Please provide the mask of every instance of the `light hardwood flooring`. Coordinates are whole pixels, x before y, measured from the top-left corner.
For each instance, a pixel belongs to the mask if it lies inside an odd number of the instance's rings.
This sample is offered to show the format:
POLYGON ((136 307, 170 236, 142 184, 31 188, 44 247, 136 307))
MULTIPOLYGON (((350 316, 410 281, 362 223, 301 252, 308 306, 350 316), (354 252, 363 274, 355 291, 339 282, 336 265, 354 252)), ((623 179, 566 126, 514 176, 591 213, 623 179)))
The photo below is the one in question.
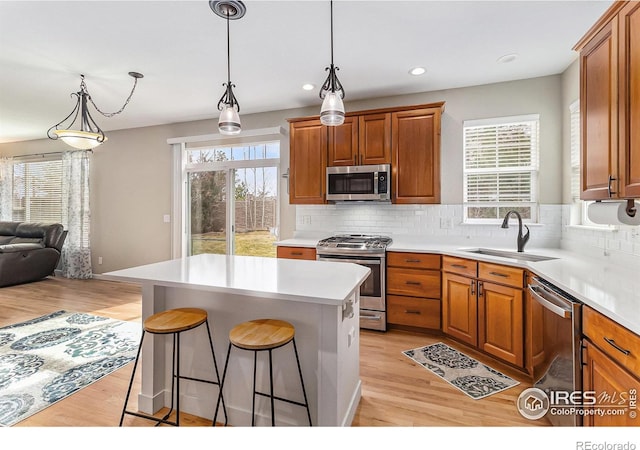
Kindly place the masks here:
MULTIPOLYGON (((530 426, 550 425, 546 420, 530 421, 520 416, 515 405, 518 395, 531 384, 524 374, 444 337, 396 330, 384 333, 361 330, 361 364, 362 398, 352 425, 357 426, 530 426), (520 381, 519 385, 481 400, 473 400, 402 354, 404 350, 420 347, 442 341, 520 381)), ((42 281, 0 289, 0 327, 23 321, 58 310, 85 312, 130 321, 141 321, 141 289, 136 285, 97 280, 70 280, 62 278, 50 278, 42 281)), ((18 423, 15 427, 46 426, 88 426, 102 427, 117 426, 133 365, 130 364, 42 411, 18 423)), ((185 414, 180 417, 183 426, 209 426, 212 422, 185 414)), ((153 426, 151 422, 127 416, 124 424, 129 426, 153 426)))

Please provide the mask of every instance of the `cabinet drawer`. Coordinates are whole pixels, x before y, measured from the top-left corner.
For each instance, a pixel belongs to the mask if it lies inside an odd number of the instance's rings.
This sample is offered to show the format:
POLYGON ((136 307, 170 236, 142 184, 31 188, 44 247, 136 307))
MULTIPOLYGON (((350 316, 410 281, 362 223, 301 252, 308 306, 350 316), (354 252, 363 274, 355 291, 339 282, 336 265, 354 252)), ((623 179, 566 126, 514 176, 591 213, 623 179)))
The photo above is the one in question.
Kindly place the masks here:
POLYGON ((485 281, 491 281, 500 284, 521 288, 523 288, 524 278, 524 271, 525 270, 513 267, 481 262, 480 261, 478 269, 478 278, 485 281))
POLYGON ((279 246, 277 249, 277 258, 295 259, 314 260, 316 259, 316 248, 295 247, 291 247, 279 246))
POLYGON ((440 266, 441 256, 439 255, 416 253, 394 252, 387 252, 387 266, 396 267, 431 269, 439 270, 440 266))
POLYGON ((390 294, 411 296, 418 297, 440 298, 440 272, 433 270, 412 269, 387 267, 387 292, 390 294))
POLYGON ((387 298, 387 319, 388 323, 393 324, 433 329, 440 329, 441 301, 436 299, 425 299, 401 296, 389 295, 387 298))
POLYGON ((583 310, 583 334, 589 338, 594 344, 609 356, 632 373, 636 374, 640 373, 640 337, 607 317, 584 305, 583 310))
POLYGON ((476 261, 460 258, 449 256, 443 256, 443 260, 442 265, 443 271, 459 274, 464 276, 473 277, 475 278, 477 275, 477 270, 478 264, 476 261))

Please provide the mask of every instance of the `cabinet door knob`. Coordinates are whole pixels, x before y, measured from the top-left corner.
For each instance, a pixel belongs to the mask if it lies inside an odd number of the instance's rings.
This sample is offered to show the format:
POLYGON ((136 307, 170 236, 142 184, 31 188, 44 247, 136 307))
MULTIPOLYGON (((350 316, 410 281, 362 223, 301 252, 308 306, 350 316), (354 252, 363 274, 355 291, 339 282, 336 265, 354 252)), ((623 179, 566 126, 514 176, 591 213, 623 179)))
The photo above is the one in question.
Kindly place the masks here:
POLYGON ((483 283, 480 281, 478 281, 478 296, 482 296, 483 294, 483 283))
POLYGON ((421 285, 421 283, 416 281, 406 281, 406 284, 409 285, 421 285))
POLYGON ((470 292, 472 296, 475 295, 475 288, 476 282, 475 280, 471 280, 470 287, 470 292))
POLYGON ((422 313, 418 310, 405 310, 405 313, 408 314, 414 314, 419 315, 422 313))
POLYGON ((466 265, 458 264, 452 264, 452 267, 463 269, 466 269, 467 267, 466 265))

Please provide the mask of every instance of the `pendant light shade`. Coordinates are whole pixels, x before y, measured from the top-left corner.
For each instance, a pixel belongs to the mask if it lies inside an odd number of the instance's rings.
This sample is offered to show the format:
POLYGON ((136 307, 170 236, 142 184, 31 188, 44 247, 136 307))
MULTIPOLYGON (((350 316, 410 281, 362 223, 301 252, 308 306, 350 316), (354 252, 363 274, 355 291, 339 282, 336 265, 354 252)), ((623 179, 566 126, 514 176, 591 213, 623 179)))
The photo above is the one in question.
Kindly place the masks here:
POLYGON ((87 89, 83 74, 81 78, 80 91, 70 94, 77 98, 76 105, 70 114, 60 122, 49 129, 47 133, 48 137, 53 140, 60 139, 68 145, 74 148, 83 150, 92 149, 107 141, 107 138, 102 130, 97 124, 91 115, 88 108, 88 100, 99 113, 106 117, 111 117, 122 112, 130 100, 134 92, 139 78, 143 78, 143 75, 137 72, 129 72, 129 75, 134 78, 134 85, 131 92, 120 110, 112 113, 105 113, 99 109, 93 101, 87 89))
POLYGON ((334 65, 333 56, 333 1, 330 2, 331 10, 331 65, 324 70, 329 70, 329 75, 321 87, 319 95, 323 101, 321 109, 320 120, 323 125, 330 126, 338 126, 344 123, 345 112, 344 105, 342 100, 345 95, 343 87, 337 77, 337 71, 340 69, 334 65))
POLYGON ((241 123, 239 113, 240 107, 232 89, 236 86, 230 81, 230 41, 229 24, 230 20, 237 20, 244 16, 246 8, 242 1, 218 1, 210 0, 209 5, 213 12, 219 16, 225 18, 227 26, 227 63, 228 73, 227 82, 222 84, 225 86, 225 92, 219 101, 217 106, 220 113, 218 124, 218 129, 221 134, 228 135, 235 135, 241 132, 241 123))
POLYGON ((220 133, 227 135, 234 135, 240 133, 241 129, 241 124, 239 115, 235 108, 231 106, 225 106, 221 113, 219 118, 218 125, 220 133))
POLYGON ((321 107, 320 120, 323 125, 332 126, 338 126, 344 123, 345 113, 343 101, 339 93, 335 92, 329 92, 324 99, 321 107))

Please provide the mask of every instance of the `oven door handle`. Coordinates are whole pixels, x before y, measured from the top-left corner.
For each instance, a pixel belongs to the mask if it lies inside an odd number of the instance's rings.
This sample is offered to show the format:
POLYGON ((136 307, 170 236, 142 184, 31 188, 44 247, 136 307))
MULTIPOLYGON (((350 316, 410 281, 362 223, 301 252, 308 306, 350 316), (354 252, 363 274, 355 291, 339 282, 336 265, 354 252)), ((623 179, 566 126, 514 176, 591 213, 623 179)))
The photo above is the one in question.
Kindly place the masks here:
POLYGON ((381 260, 363 260, 359 259, 339 258, 328 258, 320 256, 316 259, 319 261, 340 262, 347 262, 359 264, 364 265, 381 265, 381 260))
POLYGON ((380 321, 382 320, 382 316, 379 314, 370 314, 360 311, 360 318, 368 320, 380 321))
POLYGON ((566 309, 550 300, 540 295, 540 291, 542 291, 547 295, 553 298, 557 301, 565 303, 564 301, 556 295, 546 290, 538 285, 533 285, 529 284, 528 288, 531 293, 533 298, 544 307, 559 316, 563 318, 568 319, 572 317, 572 309, 566 309))

